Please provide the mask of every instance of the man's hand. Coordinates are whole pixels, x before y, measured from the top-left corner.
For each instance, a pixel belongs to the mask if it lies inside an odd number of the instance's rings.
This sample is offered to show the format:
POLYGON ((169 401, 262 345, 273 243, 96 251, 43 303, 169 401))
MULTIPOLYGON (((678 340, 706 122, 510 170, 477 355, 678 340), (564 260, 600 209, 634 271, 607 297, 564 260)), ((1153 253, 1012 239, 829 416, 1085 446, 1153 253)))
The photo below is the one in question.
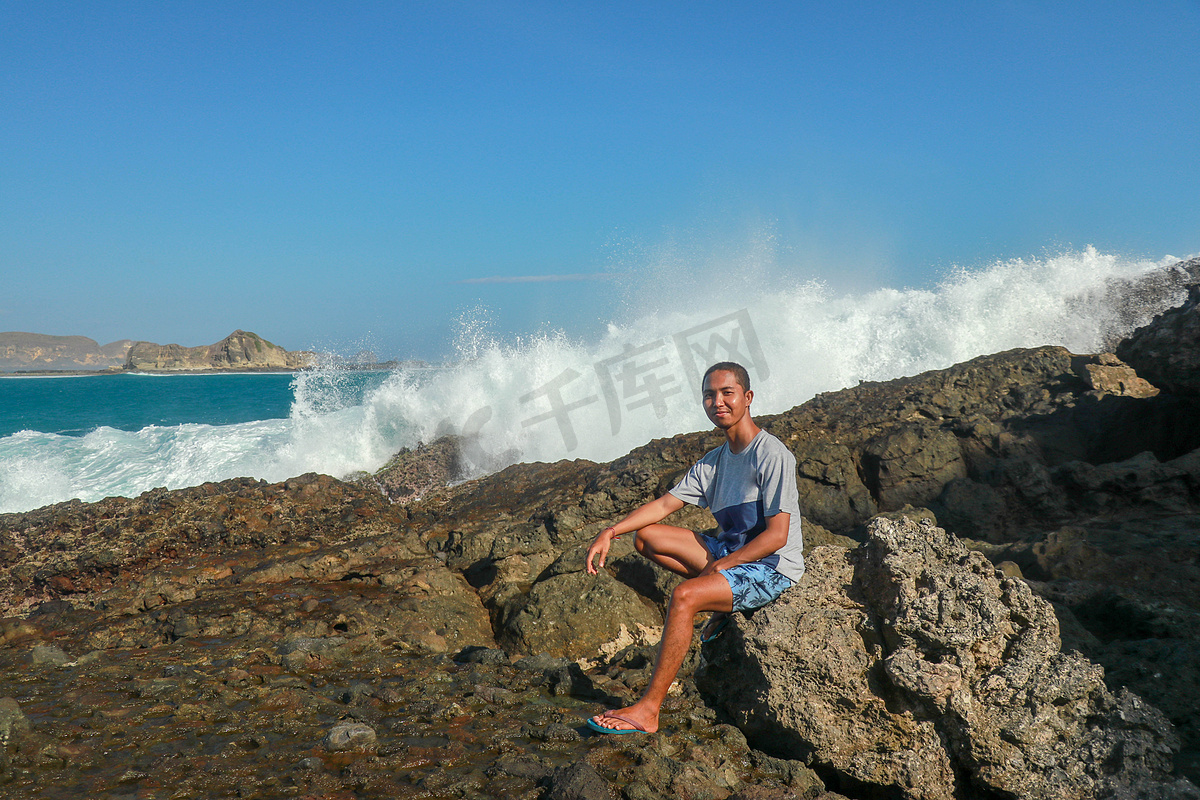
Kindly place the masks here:
POLYGON ((586 570, 588 574, 594 575, 598 574, 598 568, 603 568, 612 543, 615 539, 619 538, 612 526, 601 531, 588 550, 586 558, 586 570), (600 558, 597 564, 592 563, 597 556, 600 558))
POLYGON ((790 518, 789 513, 780 513, 767 518, 766 529, 742 547, 718 559, 710 561, 698 575, 697 577, 706 575, 744 563, 750 563, 763 558, 779 550, 787 541, 790 518))
POLYGON ((608 527, 601 531, 588 550, 586 558, 586 570, 588 574, 596 575, 599 568, 603 568, 612 542, 627 533, 633 533, 648 525, 660 522, 667 516, 683 507, 685 502, 668 493, 637 508, 614 526, 608 527), (593 563, 598 555, 598 563, 593 563), (622 531, 618 534, 618 526, 622 531))

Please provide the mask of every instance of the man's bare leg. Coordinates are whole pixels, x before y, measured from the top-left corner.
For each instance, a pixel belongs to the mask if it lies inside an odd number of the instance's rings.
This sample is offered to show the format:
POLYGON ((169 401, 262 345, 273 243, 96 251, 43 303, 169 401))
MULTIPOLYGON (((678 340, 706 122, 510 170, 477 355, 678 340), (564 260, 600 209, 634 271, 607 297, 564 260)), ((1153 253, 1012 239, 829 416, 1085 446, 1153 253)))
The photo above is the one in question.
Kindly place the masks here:
POLYGON ((649 732, 657 731, 660 709, 691 645, 695 615, 702 611, 732 612, 733 595, 729 583, 719 572, 686 580, 675 589, 670 602, 659 652, 649 684, 641 699, 630 707, 606 712, 591 718, 600 726, 617 730, 626 730, 636 727, 649 732))
POLYGON ((660 524, 653 524, 639 530, 634 541, 634 545, 637 551, 652 561, 674 573, 689 578, 697 576, 713 559, 711 554, 698 535, 693 531, 675 526, 660 524))

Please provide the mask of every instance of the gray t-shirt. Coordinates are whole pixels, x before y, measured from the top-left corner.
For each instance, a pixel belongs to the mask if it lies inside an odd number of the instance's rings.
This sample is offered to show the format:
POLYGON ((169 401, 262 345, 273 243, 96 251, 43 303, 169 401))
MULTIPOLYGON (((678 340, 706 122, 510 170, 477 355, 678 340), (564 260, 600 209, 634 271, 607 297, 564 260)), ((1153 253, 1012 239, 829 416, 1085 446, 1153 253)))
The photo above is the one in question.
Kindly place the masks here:
POLYGON ((684 502, 710 509, 720 526, 719 540, 733 550, 739 549, 765 529, 768 518, 780 513, 790 514, 788 541, 778 551, 760 560, 794 581, 801 577, 805 568, 802 554, 801 515, 798 503, 795 457, 778 438, 761 430, 748 446, 739 453, 731 453, 727 443, 710 451, 688 471, 670 493, 684 502))

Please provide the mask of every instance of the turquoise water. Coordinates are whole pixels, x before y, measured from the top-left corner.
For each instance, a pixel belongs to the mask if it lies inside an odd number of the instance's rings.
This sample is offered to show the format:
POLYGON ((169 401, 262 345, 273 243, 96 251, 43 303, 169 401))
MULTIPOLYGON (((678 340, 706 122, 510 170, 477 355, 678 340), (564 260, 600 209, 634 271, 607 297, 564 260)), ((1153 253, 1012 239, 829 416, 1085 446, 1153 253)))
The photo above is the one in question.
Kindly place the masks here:
POLYGON ((292 374, 245 374, 156 376, 124 374, 115 375, 46 377, 25 376, 0 378, 0 438, 24 430, 78 437, 105 426, 124 431, 137 431, 150 426, 172 426, 190 423, 223 425, 289 417, 294 398, 292 374))
POLYGON ((0 512, 21 511, 73 498, 91 501, 114 495, 132 496, 159 486, 175 488, 240 476, 279 480, 313 470, 338 475, 377 466, 402 446, 414 443, 404 424, 381 424, 367 417, 367 398, 392 377, 390 373, 331 369, 290 374, 246 373, 208 375, 162 375, 32 376, 0 377, 0 512))

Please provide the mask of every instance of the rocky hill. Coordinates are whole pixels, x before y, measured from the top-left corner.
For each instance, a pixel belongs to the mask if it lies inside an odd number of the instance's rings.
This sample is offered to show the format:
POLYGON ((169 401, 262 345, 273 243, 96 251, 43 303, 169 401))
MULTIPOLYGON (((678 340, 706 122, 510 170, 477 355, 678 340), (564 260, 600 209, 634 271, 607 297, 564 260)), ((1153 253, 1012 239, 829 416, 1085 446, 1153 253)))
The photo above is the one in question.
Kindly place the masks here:
POLYGON ((253 333, 239 330, 219 342, 208 346, 184 347, 177 344, 160 345, 144 341, 122 340, 101 346, 94 340, 81 336, 57 336, 18 332, 0 333, 0 371, 79 371, 130 370, 164 372, 187 372, 285 370, 301 369, 312 364, 316 355, 306 351, 287 351, 253 333))
POLYGON ((177 344, 160 345, 148 342, 134 342, 128 350, 124 364, 126 370, 165 372, 186 372, 276 370, 298 369, 311 365, 315 354, 302 351, 287 351, 251 332, 237 330, 221 341, 208 346, 184 347, 177 344))
MULTIPOLYGON (((736 615, 719 640, 696 647, 653 735, 601 736, 586 732, 583 717, 632 699, 646 683, 674 578, 652 568, 622 540, 598 577, 582 571, 586 543, 633 505, 660 494, 717 439, 707 432, 656 440, 610 463, 520 464, 481 479, 448 485, 457 464, 454 439, 399 455, 382 474, 351 483, 311 474, 273 485, 246 479, 0 516, 0 779, 15 796, 61 786, 58 796, 153 795, 169 787, 172 797, 246 796, 644 798, 992 800, 996 798, 1199 798, 1200 742, 1200 388, 1178 354, 1200 350, 1200 304, 1194 297, 1118 347, 1138 371, 1111 354, 1075 355, 1055 346, 1005 352, 922 375, 824 394, 787 412, 758 420, 796 452, 809 571, 797 586, 757 614, 736 615)), ((714 525, 708 513, 691 507, 672 520, 700 530, 714 525)))
POLYGON ((81 336, 58 336, 20 332, 0 332, 0 371, 33 370, 61 371, 70 370, 101 370, 123 367, 126 354, 133 341, 123 340, 100 346, 95 340, 81 336))

